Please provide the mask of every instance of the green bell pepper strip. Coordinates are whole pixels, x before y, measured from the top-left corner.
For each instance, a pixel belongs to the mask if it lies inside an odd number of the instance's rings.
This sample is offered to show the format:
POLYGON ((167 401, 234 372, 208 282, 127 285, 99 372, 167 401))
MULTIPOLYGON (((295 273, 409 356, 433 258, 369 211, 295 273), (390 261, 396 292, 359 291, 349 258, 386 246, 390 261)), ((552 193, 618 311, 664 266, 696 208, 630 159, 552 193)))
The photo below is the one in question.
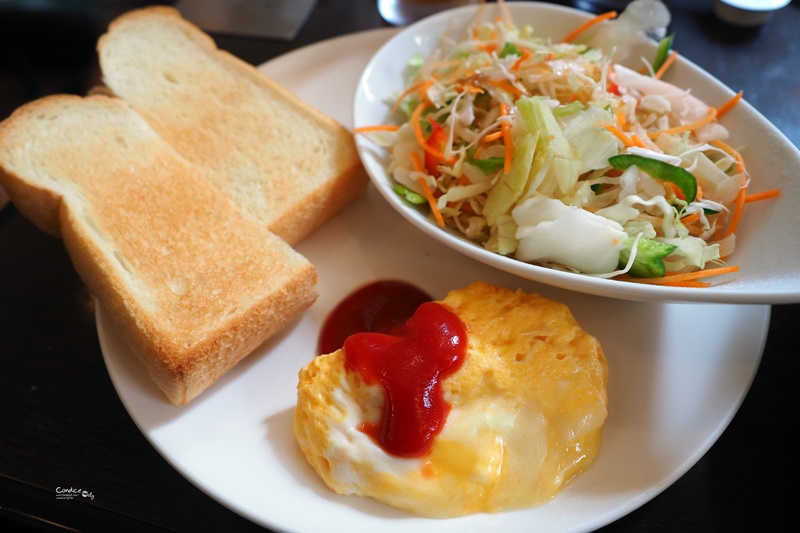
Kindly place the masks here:
POLYGON ((467 159, 467 162, 480 169, 485 174, 490 174, 504 168, 504 158, 500 157, 491 157, 486 159, 467 159))
MULTIPOLYGON (((660 242, 649 238, 640 238, 637 245, 637 252, 628 274, 634 277, 645 278, 664 277, 666 270, 663 259, 675 250, 677 246, 660 242)), ((619 268, 626 266, 632 252, 632 248, 635 240, 632 236, 624 242, 626 247, 621 251, 619 261, 619 268)))
POLYGON ((683 194, 685 201, 690 203, 695 200, 697 192, 697 182, 695 177, 688 171, 684 168, 655 159, 633 154, 620 154, 609 158, 609 164, 614 168, 618 170, 625 170, 632 166, 636 166, 640 170, 648 174, 654 178, 672 183, 678 187, 683 194))
POLYGON ((671 50, 674 39, 674 34, 667 36, 660 40, 655 58, 652 65, 653 72, 657 72, 667 59, 671 50))

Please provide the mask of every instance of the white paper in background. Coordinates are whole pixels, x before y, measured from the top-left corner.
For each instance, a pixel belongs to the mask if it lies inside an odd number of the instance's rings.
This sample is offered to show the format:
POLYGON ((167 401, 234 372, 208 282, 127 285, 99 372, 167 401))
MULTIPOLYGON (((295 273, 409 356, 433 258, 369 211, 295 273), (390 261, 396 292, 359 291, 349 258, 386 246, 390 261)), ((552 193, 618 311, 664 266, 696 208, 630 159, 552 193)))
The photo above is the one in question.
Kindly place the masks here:
POLYGON ((292 40, 300 30, 316 5, 317 0, 179 0, 175 6, 181 13, 183 17, 197 25, 206 32, 275 39, 292 40))

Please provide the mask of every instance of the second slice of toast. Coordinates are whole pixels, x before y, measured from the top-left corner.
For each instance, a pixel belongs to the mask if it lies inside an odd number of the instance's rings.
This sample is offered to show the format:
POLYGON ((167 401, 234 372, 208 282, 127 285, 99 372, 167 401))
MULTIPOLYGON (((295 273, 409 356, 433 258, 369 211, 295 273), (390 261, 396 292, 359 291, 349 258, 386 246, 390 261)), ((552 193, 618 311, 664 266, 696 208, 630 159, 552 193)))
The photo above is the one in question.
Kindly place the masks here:
POLYGON ((349 203, 366 188, 367 178, 359 159, 351 132, 298 98, 254 67, 217 47, 212 39, 170 7, 154 6, 129 12, 114 20, 98 43, 98 54, 104 83, 110 91, 132 105, 168 143, 189 161, 212 170, 215 183, 243 209, 291 244, 296 244, 349 203))

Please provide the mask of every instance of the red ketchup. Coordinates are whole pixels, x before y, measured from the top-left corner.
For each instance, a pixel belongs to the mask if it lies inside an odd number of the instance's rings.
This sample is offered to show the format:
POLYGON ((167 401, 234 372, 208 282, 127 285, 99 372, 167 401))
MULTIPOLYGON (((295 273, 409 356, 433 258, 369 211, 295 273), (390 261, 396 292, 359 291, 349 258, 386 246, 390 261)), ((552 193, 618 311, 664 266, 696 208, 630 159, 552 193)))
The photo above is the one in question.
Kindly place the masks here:
MULTIPOLYGON (((427 298, 423 303, 416 302, 414 314, 403 324, 398 323, 399 316, 387 311, 375 313, 375 309, 394 309, 392 300, 385 294, 425 294, 402 282, 378 282, 355 293, 334 310, 333 322, 346 323, 365 322, 372 326, 360 332, 354 331, 344 341, 346 367, 348 371, 358 371, 366 383, 381 385, 386 396, 380 423, 375 425, 365 425, 361 429, 372 437, 387 453, 402 457, 419 457, 429 453, 435 437, 442 429, 450 408, 444 398, 441 381, 459 369, 466 354, 467 336, 466 327, 458 317, 444 306, 427 298), (345 308, 356 318, 351 321, 335 316, 345 308), (374 327, 379 321, 383 330, 374 327)), ((415 302, 401 299, 408 306, 415 302)))
POLYGON ((401 281, 386 280, 374 282, 359 289, 348 296, 334 308, 323 325, 318 343, 318 354, 325 354, 335 351, 342 347, 346 338, 355 333, 370 332, 390 333, 404 324, 422 303, 433 300, 431 296, 414 286, 401 281))

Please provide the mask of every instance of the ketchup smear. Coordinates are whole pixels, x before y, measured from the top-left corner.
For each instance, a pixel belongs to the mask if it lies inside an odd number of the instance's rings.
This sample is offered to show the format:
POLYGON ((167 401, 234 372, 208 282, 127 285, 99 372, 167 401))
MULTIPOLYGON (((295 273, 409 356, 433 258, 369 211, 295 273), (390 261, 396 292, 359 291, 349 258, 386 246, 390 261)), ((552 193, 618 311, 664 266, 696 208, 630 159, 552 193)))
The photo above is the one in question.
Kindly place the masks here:
POLYGON ((432 301, 421 291, 403 282, 378 282, 359 290, 340 304, 326 323, 320 345, 336 344, 346 328, 328 327, 328 323, 352 326, 358 324, 367 326, 362 332, 352 331, 343 341, 346 369, 359 372, 366 383, 379 383, 385 391, 385 402, 380 424, 365 424, 361 429, 373 438, 389 454, 404 457, 418 457, 429 453, 434 438, 442 429, 450 408, 443 395, 441 380, 455 372, 463 362, 466 351, 467 337, 466 327, 460 319, 443 305, 432 301), (403 325, 399 321, 411 315, 403 325), (413 306, 413 315, 407 311, 413 306), (424 296, 422 303, 417 299, 424 296))
POLYGON ((354 333, 372 332, 390 333, 404 324, 422 303, 431 301, 432 297, 417 287, 401 281, 385 280, 374 282, 355 291, 338 304, 327 318, 323 325, 318 343, 318 354, 330 353, 343 347, 345 339, 354 333))

